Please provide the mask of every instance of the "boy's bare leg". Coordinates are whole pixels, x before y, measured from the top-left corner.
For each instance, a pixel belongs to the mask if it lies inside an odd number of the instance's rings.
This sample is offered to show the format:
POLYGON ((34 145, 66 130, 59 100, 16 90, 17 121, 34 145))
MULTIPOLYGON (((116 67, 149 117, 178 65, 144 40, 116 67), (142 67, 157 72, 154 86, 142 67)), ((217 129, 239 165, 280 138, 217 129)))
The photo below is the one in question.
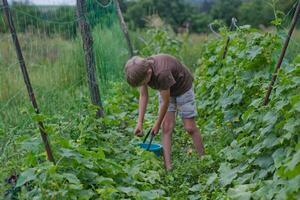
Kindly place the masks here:
POLYGON ((189 118, 191 119, 183 119, 184 127, 187 132, 191 135, 195 148, 198 154, 201 156, 205 154, 205 152, 201 135, 199 129, 198 129, 195 121, 194 118, 189 118))
POLYGON ((171 141, 173 129, 175 125, 175 112, 167 112, 164 118, 162 125, 162 134, 161 141, 162 139, 163 148, 164 162, 166 170, 170 170, 172 168, 171 161, 171 141))

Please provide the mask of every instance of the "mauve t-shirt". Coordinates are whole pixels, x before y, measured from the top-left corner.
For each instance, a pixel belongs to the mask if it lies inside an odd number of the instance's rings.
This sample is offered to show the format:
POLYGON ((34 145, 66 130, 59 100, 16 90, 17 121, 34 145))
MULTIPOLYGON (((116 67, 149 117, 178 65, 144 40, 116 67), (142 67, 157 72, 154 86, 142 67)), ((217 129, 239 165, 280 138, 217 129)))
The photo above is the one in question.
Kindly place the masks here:
POLYGON ((148 59, 153 59, 154 63, 152 66, 152 74, 151 79, 148 84, 151 88, 158 90, 166 90, 170 88, 170 96, 177 96, 181 95, 186 92, 192 87, 193 77, 191 73, 184 64, 183 64, 174 57, 166 54, 153 55, 148 59))

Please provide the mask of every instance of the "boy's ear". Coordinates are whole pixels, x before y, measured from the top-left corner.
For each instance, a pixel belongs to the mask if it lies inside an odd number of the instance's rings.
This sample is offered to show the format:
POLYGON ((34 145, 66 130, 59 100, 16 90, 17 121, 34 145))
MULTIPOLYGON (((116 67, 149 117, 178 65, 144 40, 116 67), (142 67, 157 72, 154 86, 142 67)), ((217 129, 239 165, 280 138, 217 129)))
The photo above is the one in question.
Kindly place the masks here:
POLYGON ((152 66, 154 64, 154 60, 150 58, 146 58, 147 65, 150 66, 148 65, 152 66))
POLYGON ((149 75, 152 74, 152 69, 150 67, 147 71, 148 76, 149 75))

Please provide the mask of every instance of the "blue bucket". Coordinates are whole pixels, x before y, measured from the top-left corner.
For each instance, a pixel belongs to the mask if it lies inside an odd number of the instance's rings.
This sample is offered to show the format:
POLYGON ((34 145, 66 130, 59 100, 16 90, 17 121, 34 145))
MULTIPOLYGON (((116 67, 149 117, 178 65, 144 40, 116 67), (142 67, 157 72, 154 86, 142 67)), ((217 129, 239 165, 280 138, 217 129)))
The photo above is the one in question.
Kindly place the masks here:
MULTIPOLYGON (((155 153, 155 155, 159 157, 161 154, 162 149, 162 145, 158 144, 151 144, 149 150, 151 152, 155 153)), ((149 145, 148 143, 140 143, 139 146, 143 149, 147 150, 149 145)))

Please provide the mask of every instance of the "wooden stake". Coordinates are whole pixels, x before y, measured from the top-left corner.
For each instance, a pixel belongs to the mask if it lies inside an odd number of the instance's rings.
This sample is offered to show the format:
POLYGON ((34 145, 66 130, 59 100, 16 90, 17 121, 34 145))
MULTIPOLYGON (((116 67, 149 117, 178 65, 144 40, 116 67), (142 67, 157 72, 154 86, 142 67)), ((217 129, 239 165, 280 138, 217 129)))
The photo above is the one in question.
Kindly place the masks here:
MULTIPOLYGON (((22 52, 14 25, 12 17, 7 0, 3 0, 3 5, 9 28, 15 47, 20 66, 25 84, 29 95, 29 97, 36 114, 40 113, 38 105, 35 96, 29 77, 25 63, 24 56, 23 58, 22 52)), ((38 126, 45 148, 47 154, 48 160, 54 163, 55 165, 55 161, 52 152, 44 126, 42 121, 38 121, 38 126)))
MULTIPOLYGON (((229 45, 231 38, 230 40, 230 36, 228 36, 226 42, 222 57, 222 59, 223 61, 226 57, 228 50, 229 45)), ((229 30, 232 31, 237 20, 235 19, 237 18, 232 18, 232 20, 229 30)))
POLYGON ((130 57, 133 57, 134 55, 133 47, 132 45, 128 31, 128 29, 123 17, 121 9, 120 10, 119 0, 114 0, 116 9, 119 19, 121 28, 127 43, 130 55, 130 57))
POLYGON ((278 72, 280 68, 284 57, 291 37, 297 22, 299 16, 300 10, 300 2, 299 0, 298 5, 294 14, 290 29, 289 30, 288 34, 281 52, 279 59, 277 63, 273 74, 272 77, 270 84, 269 84, 267 92, 265 96, 263 105, 267 105, 269 102, 269 98, 273 88, 275 82, 277 78, 278 72))
POLYGON ((86 4, 85 0, 77 0, 77 16, 79 20, 79 26, 81 33, 85 58, 88 82, 89 89, 92 103, 93 104, 99 107, 96 114, 98 118, 104 115, 101 99, 100 95, 99 88, 96 77, 95 58, 93 48, 93 40, 89 25, 86 19, 86 4))

